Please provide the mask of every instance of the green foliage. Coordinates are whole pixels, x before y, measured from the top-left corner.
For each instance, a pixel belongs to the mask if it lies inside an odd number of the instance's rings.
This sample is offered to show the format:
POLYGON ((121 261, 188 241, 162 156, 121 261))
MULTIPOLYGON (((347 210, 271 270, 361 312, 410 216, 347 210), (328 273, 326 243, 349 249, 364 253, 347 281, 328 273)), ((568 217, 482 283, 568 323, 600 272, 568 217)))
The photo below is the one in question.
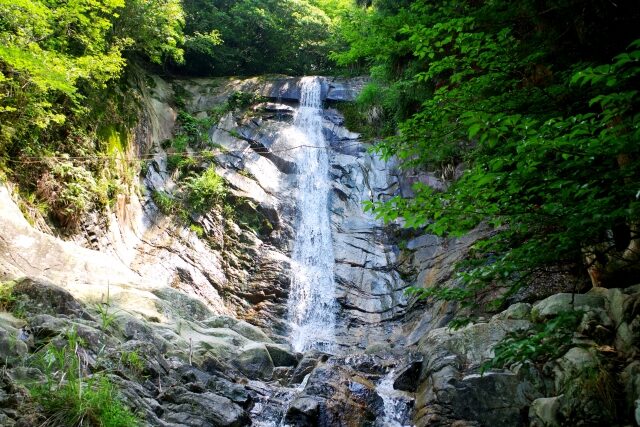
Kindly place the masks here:
POLYGON ((185 41, 183 31, 185 20, 183 8, 179 0, 126 0, 124 8, 119 14, 114 24, 114 34, 122 40, 126 50, 141 53, 153 62, 159 64, 167 58, 181 64, 184 60, 184 54, 182 46, 185 41))
POLYGON ((136 79, 137 68, 124 57, 141 54, 156 62, 167 57, 179 60, 181 53, 179 46, 183 22, 181 5, 178 0, 137 1, 109 0, 62 2, 43 2, 36 0, 0 0, 0 167, 6 170, 9 179, 20 184, 22 192, 39 196, 34 205, 45 203, 54 225, 72 230, 88 209, 105 207, 113 200, 122 183, 131 184, 127 163, 123 159, 129 133, 138 114, 137 93, 131 86, 136 79))
POLYGON ((5 282, 0 282, 0 311, 10 311, 13 307, 13 306, 17 299, 13 293, 13 289, 16 283, 13 281, 9 281, 5 282))
POLYGON ((135 375, 140 375, 143 371, 145 367, 144 359, 140 355, 135 349, 131 351, 125 351, 121 352, 120 359, 121 363, 127 368, 131 370, 135 375))
POLYGON ((494 358, 482 366, 483 372, 489 369, 510 367, 516 364, 528 361, 542 363, 559 357, 574 345, 572 341, 573 335, 582 318, 584 313, 580 311, 561 312, 553 318, 542 323, 535 323, 533 328, 522 332, 511 333, 494 348, 494 358))
POLYGON ((189 140, 189 136, 185 134, 177 134, 171 141, 171 148, 176 152, 181 154, 185 154, 189 140))
POLYGON ((191 224, 189 227, 190 230, 196 234, 198 238, 203 238, 205 235, 205 231, 203 227, 199 225, 195 224, 191 224))
POLYGON ((108 285, 106 299, 95 305, 95 306, 100 318, 100 326, 102 330, 106 332, 115 320, 115 315, 118 313, 111 310, 110 295, 110 288, 108 285))
POLYGON ((217 174, 214 167, 210 167, 198 176, 187 177, 184 182, 187 193, 187 202, 192 209, 198 212, 208 209, 222 201, 227 191, 224 179, 217 174))
POLYGON ((225 216, 229 219, 234 221, 243 227, 251 230, 258 235, 264 234, 268 235, 273 229, 273 224, 259 211, 254 203, 248 200, 238 199, 240 200, 235 200, 233 206, 227 205, 224 207, 225 211, 225 216))
POLYGON ((71 229, 76 228, 83 215, 96 205, 98 192, 98 186, 91 172, 81 166, 76 166, 70 161, 64 161, 52 160, 49 164, 49 170, 44 172, 37 184, 37 194, 51 209, 51 213, 61 226, 71 229))
MULTIPOLYGON (((11 1, 3 0, 0 5, 2 19, 0 27, 0 111, 3 117, 0 147, 5 146, 13 139, 32 129, 44 129, 64 122, 81 108, 80 102, 87 94, 83 86, 102 88, 108 83, 119 77, 125 65, 122 49, 131 48, 132 43, 155 59, 160 59, 160 54, 173 52, 171 45, 175 45, 173 38, 178 37, 179 29, 168 35, 153 19, 166 11, 156 6, 148 8, 146 3, 126 2, 119 0, 84 1, 69 3, 45 3, 29 0, 11 1), (122 21, 128 19, 139 20, 137 25, 124 25, 122 21), (145 31, 145 25, 156 32, 139 37, 145 31), (67 98, 66 102, 60 102, 59 96, 67 98), (118 36, 112 36, 115 29, 118 36), (131 8, 138 9, 134 14, 131 8), (125 13, 119 13, 123 7, 125 13)), ((180 21, 180 16, 164 15, 160 18, 175 26, 175 20, 180 21)), ((174 14, 180 15, 178 2, 170 1, 174 14)))
POLYGON ((167 157, 167 170, 169 171, 173 171, 179 168, 180 164, 184 158, 184 154, 169 154, 167 157))
MULTIPOLYGON (((205 1, 201 0, 188 0, 183 3, 187 13, 185 31, 187 39, 185 46, 186 72, 199 75, 246 75, 277 72, 299 74, 316 72, 327 67, 328 39, 330 32, 331 21, 323 10, 306 0, 245 0, 233 2, 222 0, 205 1)), ((317 5, 330 7, 332 2, 316 1, 317 5)))
POLYGON ((26 385, 33 399, 43 408, 46 417, 45 426, 67 426, 126 427, 139 425, 139 421, 123 403, 116 388, 105 373, 101 373, 85 376, 84 371, 85 365, 83 343, 74 329, 67 333, 65 344, 60 349, 51 344, 41 350, 34 363, 45 375, 46 379, 44 383, 27 383, 26 385))
POLYGON ((25 318, 29 301, 27 297, 23 295, 16 296, 14 293, 14 288, 17 282, 15 281, 7 281, 5 282, 0 282, 0 311, 4 311, 11 312, 16 318, 25 318))
POLYGON ((257 103, 266 101, 268 99, 254 93, 245 92, 237 91, 232 93, 227 102, 229 110, 244 109, 252 105, 257 103))
POLYGON ((344 66, 370 66, 373 83, 361 96, 362 104, 378 108, 380 119, 398 129, 374 148, 383 158, 398 157, 405 169, 431 172, 444 177, 445 192, 418 183, 411 198, 394 197, 382 202, 366 203, 366 207, 388 222, 401 218, 405 226, 444 236, 459 236, 483 223, 491 231, 472 248, 471 259, 458 267, 459 289, 416 290, 433 297, 474 302, 488 290, 504 286, 503 299, 510 296, 548 265, 579 264, 586 253, 590 267, 604 265, 602 277, 635 280, 638 276, 638 257, 626 250, 637 237, 640 206, 636 195, 640 184, 638 92, 640 41, 632 42, 639 11, 626 1, 617 9, 602 9, 593 1, 581 13, 580 37, 566 29, 566 22, 575 11, 570 2, 558 2, 551 16, 537 2, 430 2, 418 0, 399 8, 370 8, 352 12, 352 20, 343 22, 343 37, 350 48, 333 56, 344 66), (446 174, 457 167, 465 170, 460 179, 446 174), (597 35, 605 29, 610 36, 606 43, 597 35))
POLYGON ((176 200, 172 196, 165 192, 161 190, 157 190, 152 192, 151 197, 153 201, 162 213, 168 215, 174 212, 176 208, 177 204, 176 200))

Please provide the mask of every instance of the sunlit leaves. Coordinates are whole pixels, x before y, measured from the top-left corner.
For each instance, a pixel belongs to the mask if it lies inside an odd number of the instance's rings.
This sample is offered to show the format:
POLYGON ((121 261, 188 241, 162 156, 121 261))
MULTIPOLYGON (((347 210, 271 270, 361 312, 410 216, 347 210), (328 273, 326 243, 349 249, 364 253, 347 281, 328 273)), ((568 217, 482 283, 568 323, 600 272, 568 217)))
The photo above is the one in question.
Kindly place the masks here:
MULTIPOLYGON (((184 61, 184 53, 182 47, 184 40, 183 30, 185 23, 185 17, 181 2, 177 0, 127 0, 114 24, 114 31, 118 38, 129 41, 127 45, 128 49, 141 53, 153 62, 160 63, 166 59, 171 59, 179 63, 184 61)), ((215 34, 210 31, 200 37, 205 37, 207 41, 214 41, 215 34)))
POLYGON ((218 0, 185 0, 184 5, 187 15, 185 31, 187 35, 185 48, 187 61, 185 68, 188 72, 206 75, 227 75, 271 73, 275 72, 300 74, 307 73, 317 73, 327 66, 328 42, 332 25, 332 21, 323 10, 314 4, 324 7, 341 1, 332 2, 297 0, 245 0, 233 2, 218 0), (214 30, 217 37, 210 37, 214 30))
MULTIPOLYGON (((606 241, 612 230, 639 220, 636 196, 640 187, 639 106, 637 83, 640 72, 640 42, 634 42, 627 51, 615 56, 609 64, 557 63, 548 46, 533 44, 516 31, 498 2, 487 4, 415 1, 411 9, 416 16, 396 33, 408 38, 415 60, 414 85, 431 85, 433 93, 409 119, 399 123, 398 134, 379 143, 375 148, 384 158, 397 157, 406 169, 437 172, 447 165, 464 165, 464 173, 437 190, 421 185, 414 186, 412 198, 395 197, 385 202, 371 203, 366 206, 381 218, 443 236, 458 236, 482 225, 496 231, 490 237, 477 243, 473 259, 459 271, 463 291, 433 290, 428 295, 446 299, 471 298, 491 284, 509 285, 509 296, 542 266, 566 262, 580 262, 583 248, 606 241)), ((537 34, 538 40, 545 40, 545 34, 537 34)))

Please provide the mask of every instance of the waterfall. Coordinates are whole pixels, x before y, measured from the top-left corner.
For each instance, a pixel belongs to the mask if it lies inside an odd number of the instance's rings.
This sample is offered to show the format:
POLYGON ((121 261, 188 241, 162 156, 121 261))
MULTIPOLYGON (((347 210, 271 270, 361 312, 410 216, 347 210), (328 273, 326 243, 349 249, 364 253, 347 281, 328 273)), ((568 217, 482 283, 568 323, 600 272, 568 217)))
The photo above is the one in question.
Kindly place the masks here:
POLYGON ((328 204, 331 185, 329 180, 328 157, 325 138, 323 134, 323 115, 321 93, 322 86, 319 77, 306 77, 301 80, 301 96, 300 105, 294 117, 294 124, 287 134, 294 146, 299 146, 297 164, 299 173, 297 209, 298 215, 292 254, 291 285, 288 303, 288 319, 292 328, 291 340, 294 350, 299 351, 314 349, 332 353, 335 346, 335 326, 336 312, 334 270, 334 256, 328 204))
POLYGON ((375 427, 410 427, 410 425, 405 423, 409 421, 411 409, 409 403, 412 399, 407 393, 394 389, 393 385, 395 370, 392 370, 377 383, 376 392, 381 398, 383 402, 383 416, 376 420, 375 427))

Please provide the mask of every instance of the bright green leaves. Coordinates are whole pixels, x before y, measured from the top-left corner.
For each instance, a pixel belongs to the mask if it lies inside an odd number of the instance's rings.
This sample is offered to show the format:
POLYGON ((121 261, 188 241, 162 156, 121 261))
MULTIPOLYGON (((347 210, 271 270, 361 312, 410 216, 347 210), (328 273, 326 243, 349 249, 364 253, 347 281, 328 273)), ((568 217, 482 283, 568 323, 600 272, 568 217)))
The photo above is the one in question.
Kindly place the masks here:
POLYGON ((181 60, 182 27, 185 21, 179 0, 133 0, 125 2, 121 0, 81 0, 44 2, 37 0, 0 0, 0 65, 4 76, 0 83, 0 111, 3 115, 3 145, 32 125, 44 129, 52 123, 62 123, 68 111, 60 110, 54 99, 59 103, 61 94, 71 101, 71 107, 79 108, 79 100, 87 94, 78 90, 80 86, 101 88, 121 75, 126 63, 122 54, 125 49, 143 52, 153 61, 159 62, 166 57, 181 60))
POLYGON ((216 173, 214 167, 210 167, 204 171, 201 175, 187 177, 184 182, 187 193, 187 198, 190 208, 197 212, 202 212, 210 208, 217 203, 221 203, 227 191, 226 183, 223 178, 216 173))
POLYGON ((620 132, 624 132, 624 127, 629 126, 629 123, 622 123, 617 119, 634 112, 638 102, 638 91, 634 82, 640 75, 640 38, 630 45, 629 51, 615 57, 613 63, 590 68, 576 73, 571 79, 571 83, 583 87, 600 88, 600 92, 590 100, 589 107, 597 106, 602 110, 603 120, 609 124, 609 128, 606 132, 610 134, 614 139, 618 137, 620 132), (621 91, 621 88, 627 89, 621 91))
MULTIPOLYGON (((634 42, 627 51, 614 57, 610 64, 594 65, 558 54, 565 46, 555 47, 550 34, 558 34, 555 28, 545 32, 522 33, 522 28, 535 23, 523 22, 522 16, 536 16, 534 3, 523 3, 512 10, 504 2, 472 3, 418 1, 412 3, 413 19, 391 34, 397 39, 407 38, 415 59, 409 62, 414 88, 431 87, 432 91, 410 117, 398 124, 398 133, 374 147, 383 158, 397 157, 404 168, 421 173, 426 170, 439 177, 448 168, 460 166, 464 171, 458 179, 445 179, 438 191, 421 184, 414 187, 412 198, 395 197, 386 202, 370 203, 365 207, 383 219, 444 236, 458 236, 482 224, 493 232, 474 247, 473 258, 459 268, 460 290, 433 290, 421 295, 447 299, 474 299, 488 290, 503 287, 504 299, 513 294, 537 272, 554 264, 580 264, 584 248, 599 244, 611 253, 634 237, 625 228, 640 221, 637 196, 640 185, 640 101, 636 84, 640 75, 640 41, 634 42)), ((395 56, 387 56, 386 60, 393 63, 395 56)))
POLYGON ((187 60, 184 69, 191 74, 208 75, 251 75, 277 72, 298 74, 316 73, 328 67, 328 44, 333 22, 322 9, 316 6, 340 2, 333 2, 297 0, 244 0, 231 2, 220 0, 186 0, 183 5, 187 13, 185 31, 187 35, 185 47, 187 60))
POLYGON ((52 34, 53 30, 51 26, 51 11, 44 3, 28 0, 0 0, 0 30, 3 34, 4 42, 21 42, 25 44, 34 43, 41 39, 45 38, 52 34))
MULTIPOLYGON (((181 64, 184 60, 184 53, 182 47, 185 41, 183 30, 185 23, 185 15, 180 0, 127 0, 123 9, 114 23, 114 33, 122 40, 129 50, 141 53, 152 62, 159 64, 167 58, 181 64)), ((213 40, 211 32, 203 36, 208 42, 213 40)))
POLYGON ((47 205, 49 217, 54 225, 69 229, 74 228, 88 210, 103 208, 124 185, 126 169, 108 168, 99 160, 90 160, 104 148, 96 131, 102 126, 131 126, 136 116, 135 92, 124 95, 120 80, 127 64, 124 52, 132 52, 159 63, 168 57, 179 62, 182 58, 182 30, 184 18, 180 0, 111 0, 0 0, 0 163, 24 194, 28 193, 47 205), (70 160, 82 156, 82 163, 70 160))
POLYGON ((340 66, 362 66, 365 62, 369 63, 373 60, 380 60, 398 55, 409 54, 412 46, 407 42, 407 37, 402 35, 402 28, 410 22, 414 22, 415 18, 409 11, 401 10, 395 15, 380 15, 369 9, 355 9, 347 11, 339 23, 340 37, 342 42, 347 44, 348 48, 332 52, 331 56, 340 66))

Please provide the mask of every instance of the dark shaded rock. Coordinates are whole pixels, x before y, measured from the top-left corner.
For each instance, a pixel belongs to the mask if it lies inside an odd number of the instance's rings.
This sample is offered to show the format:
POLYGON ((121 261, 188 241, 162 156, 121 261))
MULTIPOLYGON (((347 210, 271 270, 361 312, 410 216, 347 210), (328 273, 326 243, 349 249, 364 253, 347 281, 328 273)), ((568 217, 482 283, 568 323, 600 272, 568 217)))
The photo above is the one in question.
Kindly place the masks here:
POLYGON ((417 390, 420 380, 420 374, 422 367, 422 360, 418 361, 415 361, 403 368, 398 372, 396 377, 393 383, 393 389, 400 390, 410 392, 414 392, 417 390))
POLYGON ((16 283, 13 289, 14 296, 24 295, 33 302, 26 307, 27 311, 35 314, 39 313, 58 314, 81 316, 84 314, 83 306, 67 291, 49 282, 39 279, 26 278, 16 283))
POLYGON ((159 401, 167 404, 164 405, 166 412, 162 419, 167 421, 192 426, 221 426, 230 427, 243 426, 248 423, 248 415, 242 408, 227 398, 210 392, 200 393, 194 393, 190 392, 183 387, 173 387, 161 394, 158 398, 159 401))
POLYGON ((454 384, 455 394, 440 400, 450 404, 458 419, 477 420, 481 425, 500 426, 512 426, 527 422, 528 408, 534 398, 540 397, 540 393, 534 389, 530 385, 514 374, 510 373, 491 373, 483 375, 470 375, 464 378, 459 382, 454 384))
POLYGON ((219 377, 211 376, 206 383, 206 387, 211 391, 223 396, 244 407, 248 407, 251 402, 251 398, 246 388, 240 385, 219 377))
POLYGON ((56 336, 61 345, 65 344, 67 339, 65 334, 72 330, 83 340, 87 348, 95 353, 99 352, 102 346, 108 343, 115 343, 114 339, 106 335, 96 327, 99 325, 90 322, 81 323, 81 320, 76 321, 63 317, 56 317, 46 314, 42 314, 34 316, 30 320, 30 324, 33 330, 37 342, 45 340, 56 336), (88 325, 93 324, 93 326, 88 325))
POLYGON ((298 359, 295 354, 288 350, 286 346, 274 344, 267 343, 265 345, 267 349, 275 367, 295 367, 298 363, 298 359))
POLYGON ((213 356, 209 355, 203 360, 201 365, 201 369, 210 374, 219 376, 229 380, 233 377, 241 376, 241 373, 235 368, 221 361, 217 358, 213 356))
POLYGON ((27 344, 19 339, 9 331, 0 330, 0 359, 3 364, 10 367, 22 361, 25 356, 28 352, 28 348, 27 344))
POLYGON ((245 375, 251 379, 263 379, 267 380, 271 379, 273 374, 274 364, 269 353, 264 345, 253 345, 243 349, 242 352, 231 362, 245 375))
POLYGON ((170 365, 164 357, 159 349, 152 343, 144 341, 133 340, 131 341, 127 341, 120 346, 121 352, 136 352, 140 357, 143 363, 142 374, 151 378, 158 378, 166 375, 170 369, 170 365))
POLYGON ((285 422, 293 426, 300 427, 317 425, 320 408, 320 402, 315 398, 307 396, 302 396, 295 399, 290 405, 285 416, 285 422))
POLYGON ((342 425, 370 425, 382 411, 383 403, 382 398, 375 392, 375 383, 361 374, 351 369, 350 365, 337 365, 333 363, 326 363, 315 368, 311 374, 304 390, 305 395, 312 397, 320 403, 320 414, 319 425, 325 426, 342 425))
POLYGON ((297 366, 293 373, 291 380, 291 384, 298 384, 302 382, 306 376, 312 372, 319 362, 320 354, 315 352, 307 352, 303 357, 297 366))

